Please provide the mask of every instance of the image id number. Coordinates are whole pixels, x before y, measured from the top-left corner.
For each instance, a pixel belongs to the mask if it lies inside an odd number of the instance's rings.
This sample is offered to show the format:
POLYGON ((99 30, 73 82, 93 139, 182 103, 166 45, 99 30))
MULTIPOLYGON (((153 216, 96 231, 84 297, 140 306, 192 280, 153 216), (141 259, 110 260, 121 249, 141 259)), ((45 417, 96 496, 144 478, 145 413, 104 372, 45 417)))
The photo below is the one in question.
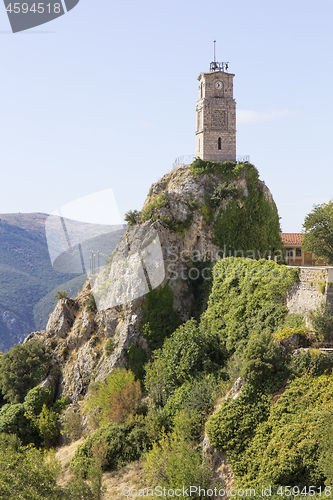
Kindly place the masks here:
POLYGON ((6 9, 10 13, 26 13, 30 12, 40 14, 45 13, 43 12, 49 13, 53 12, 57 14, 61 14, 61 4, 56 2, 53 6, 51 3, 47 4, 43 3, 34 3, 29 9, 29 5, 26 3, 10 3, 6 9))

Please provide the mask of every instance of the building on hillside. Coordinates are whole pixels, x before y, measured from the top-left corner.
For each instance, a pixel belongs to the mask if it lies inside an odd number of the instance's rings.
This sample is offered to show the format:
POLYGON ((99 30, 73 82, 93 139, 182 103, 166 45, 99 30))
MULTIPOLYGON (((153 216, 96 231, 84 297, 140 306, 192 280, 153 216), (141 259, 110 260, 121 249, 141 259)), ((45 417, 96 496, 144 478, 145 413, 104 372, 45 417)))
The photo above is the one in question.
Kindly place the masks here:
POLYGON ((306 252, 302 247, 303 237, 303 233, 281 233, 282 240, 285 251, 285 260, 288 265, 301 266, 323 266, 328 265, 326 261, 315 259, 314 254, 306 252))
POLYGON ((210 71, 205 73, 201 73, 198 78, 199 84, 199 96, 196 107, 196 156, 204 160, 213 161, 231 161, 236 162, 236 103, 233 97, 233 79, 235 75, 227 72, 228 68, 228 63, 223 62, 219 63, 215 61, 215 53, 214 60, 210 65, 210 71))

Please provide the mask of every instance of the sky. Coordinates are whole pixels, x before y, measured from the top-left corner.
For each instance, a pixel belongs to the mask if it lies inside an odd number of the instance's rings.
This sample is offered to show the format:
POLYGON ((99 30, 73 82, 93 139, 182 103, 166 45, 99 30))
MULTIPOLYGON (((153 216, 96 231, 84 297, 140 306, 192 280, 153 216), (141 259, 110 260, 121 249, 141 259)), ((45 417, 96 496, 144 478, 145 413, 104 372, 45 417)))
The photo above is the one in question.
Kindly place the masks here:
POLYGON ((195 153, 195 109, 198 92, 197 76, 208 69, 213 57, 213 40, 216 39, 216 60, 229 62, 229 71, 234 74, 234 97, 237 103, 237 155, 248 155, 271 192, 277 205, 283 232, 300 232, 304 218, 316 204, 327 202, 333 195, 333 159, 332 148, 333 82, 332 51, 333 0, 281 0, 199 0, 137 1, 81 0, 74 9, 50 23, 13 35, 2 1, 0 7, 0 213, 27 212, 53 213, 60 207, 103 190, 112 189, 121 215, 132 209, 141 209, 150 185, 169 172, 176 157, 195 153))

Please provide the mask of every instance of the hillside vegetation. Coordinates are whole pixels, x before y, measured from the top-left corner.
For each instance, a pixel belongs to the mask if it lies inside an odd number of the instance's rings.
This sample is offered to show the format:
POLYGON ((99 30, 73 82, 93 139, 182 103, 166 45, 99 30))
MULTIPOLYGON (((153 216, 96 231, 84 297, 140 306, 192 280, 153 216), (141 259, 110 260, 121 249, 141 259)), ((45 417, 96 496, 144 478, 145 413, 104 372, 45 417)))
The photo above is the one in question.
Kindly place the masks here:
POLYGON ((124 259, 139 248, 137 243, 146 229, 153 228, 158 235, 164 256, 172 246, 173 256, 184 254, 191 257, 187 260, 173 259, 162 284, 136 300, 105 310, 98 310, 88 283, 74 300, 59 293, 59 300, 46 332, 36 332, 23 344, 0 356, 0 452, 0 493, 4 498, 94 500, 121 498, 135 488, 138 496, 147 496, 147 488, 162 488, 175 492, 192 486, 191 498, 222 498, 221 489, 230 497, 230 488, 255 488, 256 496, 263 497, 262 487, 271 489, 272 498, 320 496, 320 492, 328 492, 333 479, 332 454, 333 355, 320 350, 322 340, 328 338, 333 323, 330 311, 322 306, 313 312, 307 326, 302 315, 289 314, 285 297, 298 280, 298 270, 271 259, 281 251, 277 210, 268 190, 259 179, 254 165, 214 164, 197 160, 191 167, 180 167, 153 185, 142 211, 130 211, 127 216, 130 228, 116 251, 124 259), (61 440, 69 443, 78 441, 75 452, 71 447, 71 460, 61 468, 51 452, 61 440), (221 259, 206 259, 222 246, 238 252, 233 256, 226 251, 221 259), (103 490, 110 484, 116 484, 118 493, 103 490), (36 469, 38 460, 41 464, 39 474, 33 475, 27 471, 36 469), (192 280, 188 269, 199 271, 192 280), (140 474, 134 482, 131 470, 140 474), (240 244, 244 255, 239 257, 240 244))
MULTIPOLYGON (((289 316, 284 304, 284 296, 297 278, 297 270, 285 268, 270 261, 234 258, 226 258, 214 266, 214 281, 206 309, 199 322, 193 319, 179 326, 154 353, 145 367, 145 376, 136 383, 132 372, 122 369, 114 370, 105 381, 94 385, 83 408, 92 429, 97 427, 78 448, 70 466, 76 480, 72 483, 71 491, 52 483, 60 498, 74 498, 79 491, 83 498, 97 498, 100 493, 102 472, 119 469, 142 457, 147 484, 175 489, 189 484, 209 488, 215 480, 209 461, 203 460, 201 444, 206 422, 208 435, 212 445, 227 456, 237 485, 244 488, 271 485, 324 488, 330 478, 330 441, 324 442, 321 436, 329 431, 332 419, 333 381, 330 370, 333 365, 333 357, 315 349, 303 350, 296 354, 274 341, 274 332, 292 323, 301 325, 302 318, 289 316), (239 373, 246 382, 237 398, 227 397, 217 412, 212 415, 216 399, 224 396, 239 373)), ((22 382, 16 390, 14 385, 15 360, 20 353, 12 350, 1 358, 3 404, 0 414, 0 430, 7 447, 12 439, 11 453, 25 453, 20 446, 29 442, 48 448, 56 443, 59 430, 60 415, 68 438, 80 438, 84 430, 80 428, 82 405, 68 407, 66 400, 54 402, 50 391, 30 387, 39 380, 37 374, 22 382)), ((56 478, 55 465, 45 462, 48 477, 56 478)), ((49 362, 44 357, 32 372, 49 362)), ((0 469, 0 485, 8 471, 0 469)), ((22 349, 33 347, 34 341, 29 341, 22 349)), ((35 351, 37 356, 45 356, 45 351, 35 351)), ((16 468, 11 474, 23 474, 16 468)))

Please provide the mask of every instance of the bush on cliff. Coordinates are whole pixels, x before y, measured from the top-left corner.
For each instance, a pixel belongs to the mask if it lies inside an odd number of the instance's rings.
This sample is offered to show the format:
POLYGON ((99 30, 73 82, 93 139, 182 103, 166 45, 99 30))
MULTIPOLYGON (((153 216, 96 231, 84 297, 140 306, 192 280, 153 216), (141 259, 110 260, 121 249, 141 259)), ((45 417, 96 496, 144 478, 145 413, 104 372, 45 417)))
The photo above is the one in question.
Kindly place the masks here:
POLYGON ((70 464, 71 469, 79 477, 86 477, 89 470, 94 464, 96 459, 100 461, 103 470, 115 470, 139 458, 150 446, 150 441, 144 423, 139 420, 134 420, 131 422, 120 424, 110 423, 96 431, 90 436, 79 446, 70 464))
POLYGON ((226 453, 236 477, 237 484, 252 487, 271 484, 280 485, 293 485, 301 487, 312 485, 316 487, 323 487, 325 483, 325 475, 329 469, 327 460, 328 450, 332 451, 328 444, 325 449, 322 445, 322 434, 325 427, 329 433, 327 416, 333 402, 333 376, 322 375, 318 377, 304 373, 302 377, 289 382, 286 389, 282 388, 273 398, 273 404, 271 404, 272 397, 259 390, 248 400, 249 386, 247 385, 240 396, 234 400, 230 398, 224 402, 220 410, 211 417, 207 425, 207 432, 212 445, 222 452, 226 453))
POLYGON ((44 344, 38 341, 33 340, 22 345, 17 344, 7 353, 3 354, 0 358, 0 386, 4 399, 11 403, 22 403, 24 398, 28 391, 36 385, 40 383, 42 379, 46 374, 50 366, 50 357, 44 344))
POLYGON ((97 382, 91 387, 90 394, 86 402, 85 411, 89 416, 95 425, 104 425, 111 420, 118 423, 125 421, 130 416, 135 414, 140 406, 141 396, 141 392, 140 383, 136 381, 133 373, 124 369, 115 368, 107 377, 106 382, 97 382))
POLYGON ((156 352, 153 361, 147 365, 146 370, 145 386, 150 395, 150 401, 153 406, 163 406, 176 388, 181 386, 184 382, 192 380, 204 372, 215 372, 219 370, 220 366, 215 361, 218 355, 215 349, 214 339, 203 334, 199 329, 196 320, 191 319, 179 327, 170 337, 165 340, 162 348, 156 352))
POLYGON ((298 269, 291 269, 268 260, 257 260, 230 257, 217 262, 213 270, 213 285, 206 310, 201 317, 200 328, 206 335, 219 338, 220 348, 223 353, 225 362, 235 351, 242 353, 252 335, 257 335, 262 332, 273 333, 283 321, 288 311, 284 299, 287 292, 298 279, 298 269))

